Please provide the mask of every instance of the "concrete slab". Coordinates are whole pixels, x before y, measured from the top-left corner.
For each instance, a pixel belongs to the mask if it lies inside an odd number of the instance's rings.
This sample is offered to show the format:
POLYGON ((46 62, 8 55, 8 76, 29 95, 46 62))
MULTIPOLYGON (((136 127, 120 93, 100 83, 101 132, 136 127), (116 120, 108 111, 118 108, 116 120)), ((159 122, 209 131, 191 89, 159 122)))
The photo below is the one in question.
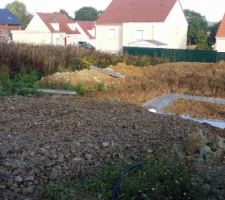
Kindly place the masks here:
POLYGON ((120 78, 124 79, 125 77, 125 76, 117 72, 112 71, 114 70, 106 69, 102 69, 93 65, 91 65, 90 68, 92 70, 100 72, 106 75, 111 76, 116 78, 120 78))
POLYGON ((64 90, 50 89, 38 89, 38 92, 48 94, 54 94, 69 95, 75 95, 78 94, 74 91, 64 90))

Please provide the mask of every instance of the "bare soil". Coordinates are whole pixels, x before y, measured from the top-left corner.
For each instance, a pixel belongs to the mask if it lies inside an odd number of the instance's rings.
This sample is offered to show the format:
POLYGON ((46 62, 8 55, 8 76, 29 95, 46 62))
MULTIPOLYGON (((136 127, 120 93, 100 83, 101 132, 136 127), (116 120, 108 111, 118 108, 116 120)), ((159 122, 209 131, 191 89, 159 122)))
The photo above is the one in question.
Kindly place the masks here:
MULTIPOLYGON (((165 116, 151 113, 138 106, 131 104, 123 103, 116 101, 96 101, 74 97, 57 96, 27 97, 13 96, 15 97, 1 97, 0 102, 0 199, 24 199, 30 197, 33 199, 42 199, 42 186, 46 184, 49 180, 54 180, 67 175, 77 175, 80 173, 89 173, 93 172, 103 164, 115 162, 125 156, 130 158, 135 161, 146 153, 149 149, 153 150, 162 146, 170 151, 174 147, 181 152, 185 152, 188 147, 187 139, 190 135, 201 132, 210 140, 219 136, 223 138, 225 134, 224 130, 218 129, 205 124, 201 124, 187 120, 183 120, 175 116, 165 116)), ((224 163, 224 158, 221 156, 220 164, 224 163)), ((222 138, 220 144, 224 144, 222 138)), ((194 145, 195 149, 200 147, 194 145)))
POLYGON ((185 100, 181 99, 177 101, 165 108, 164 111, 177 114, 178 115, 185 114, 189 115, 193 117, 200 118, 214 119, 225 120, 225 105, 216 104, 207 102, 196 101, 192 100, 185 100))
POLYGON ((147 101, 164 93, 177 92, 195 95, 217 97, 225 97, 225 62, 221 62, 213 64, 207 63, 197 63, 179 62, 177 63, 170 63, 153 66, 139 67, 131 66, 121 63, 116 66, 110 66, 109 68, 126 76, 125 80, 113 78, 92 70, 85 70, 80 72, 68 73, 58 73, 54 75, 43 78, 41 82, 43 87, 52 87, 61 88, 67 85, 75 86, 80 83, 95 90, 98 83, 103 82, 107 89, 103 92, 93 92, 90 96, 100 99, 117 99, 122 101, 141 105, 147 101))

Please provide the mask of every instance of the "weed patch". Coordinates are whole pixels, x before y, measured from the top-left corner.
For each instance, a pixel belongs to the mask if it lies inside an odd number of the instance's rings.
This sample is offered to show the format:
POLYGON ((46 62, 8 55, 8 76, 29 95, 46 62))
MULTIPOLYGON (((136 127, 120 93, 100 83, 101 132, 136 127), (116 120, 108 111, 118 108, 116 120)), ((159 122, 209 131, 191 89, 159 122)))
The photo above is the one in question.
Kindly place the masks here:
MULTIPOLYGON (((148 159, 138 163, 133 163, 132 165, 128 162, 122 161, 118 163, 110 165, 107 165, 103 167, 93 175, 85 178, 77 179, 70 179, 66 178, 61 181, 48 183, 45 193, 46 200, 57 199, 62 200, 69 197, 66 195, 71 195, 69 199, 76 199, 77 196, 81 196, 84 194, 88 194, 88 196, 98 199, 122 199, 126 200, 135 199, 157 199, 161 200, 168 199, 198 199, 202 200, 208 197, 203 192, 201 186, 188 169, 183 163, 174 160, 172 161, 168 161, 168 157, 161 156, 154 156, 148 159)), ((92 199, 91 197, 86 199, 92 199)))
POLYGON ((101 83, 97 83, 96 89, 98 89, 96 90, 100 92, 105 90, 105 86, 104 82, 99 82, 101 83))
POLYGON ((0 88, 2 91, 6 91, 10 89, 11 85, 11 82, 9 74, 9 70, 8 66, 4 65, 0 67, 0 88))
POLYGON ((86 94, 91 93, 93 90, 91 88, 87 88, 81 83, 83 82, 79 82, 74 88, 74 89, 77 93, 78 94, 82 96, 86 94))
POLYGON ((9 70, 7 66, 3 65, 1 68, 0 73, 0 96, 5 96, 17 94, 15 95, 24 95, 22 96, 29 95, 37 95, 39 94, 37 90, 39 87, 40 74, 36 71, 31 71, 27 72, 25 71, 18 74, 15 77, 11 78, 10 77, 9 70))

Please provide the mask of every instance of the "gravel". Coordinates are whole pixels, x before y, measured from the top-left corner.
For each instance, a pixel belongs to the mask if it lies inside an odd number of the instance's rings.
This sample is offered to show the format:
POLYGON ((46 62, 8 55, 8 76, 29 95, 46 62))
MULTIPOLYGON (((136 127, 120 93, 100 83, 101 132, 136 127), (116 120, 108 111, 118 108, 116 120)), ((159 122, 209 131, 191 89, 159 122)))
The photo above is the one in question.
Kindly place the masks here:
POLYGON ((33 97, 25 97, 16 96, 12 97, 0 97, 0 104, 0 199, 41 199, 41 186, 45 185, 49 180, 55 180, 67 175, 77 175, 80 173, 92 173, 104 163, 111 163, 126 156, 136 159, 141 155, 149 150, 163 146, 169 149, 175 145, 182 151, 184 151, 185 142, 189 135, 200 131, 209 138, 220 137, 225 137, 225 131, 212 127, 208 125, 181 119, 174 116, 165 116, 151 113, 144 109, 138 106, 114 101, 98 101, 80 99, 77 97, 53 96, 33 97))

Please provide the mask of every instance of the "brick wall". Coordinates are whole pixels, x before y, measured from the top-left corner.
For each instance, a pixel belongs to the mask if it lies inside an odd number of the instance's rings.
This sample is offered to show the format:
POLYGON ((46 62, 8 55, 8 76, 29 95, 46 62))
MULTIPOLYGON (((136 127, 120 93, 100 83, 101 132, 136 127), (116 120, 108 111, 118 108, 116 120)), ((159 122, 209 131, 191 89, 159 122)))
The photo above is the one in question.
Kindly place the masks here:
POLYGON ((0 25, 0 30, 8 31, 15 30, 20 30, 21 28, 21 26, 17 25, 0 25))
POLYGON ((21 26, 17 25, 0 25, 0 42, 5 42, 11 40, 10 33, 10 31, 15 30, 21 30, 21 26))

